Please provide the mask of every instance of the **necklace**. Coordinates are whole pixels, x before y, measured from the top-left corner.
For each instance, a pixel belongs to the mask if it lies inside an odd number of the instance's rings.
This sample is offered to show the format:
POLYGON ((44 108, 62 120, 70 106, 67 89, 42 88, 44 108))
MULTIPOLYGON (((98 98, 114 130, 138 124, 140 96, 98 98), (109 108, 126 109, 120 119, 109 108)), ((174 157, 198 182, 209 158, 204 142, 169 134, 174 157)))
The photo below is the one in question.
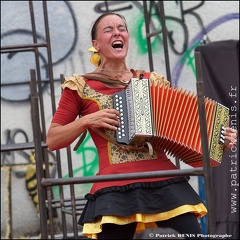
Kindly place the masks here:
MULTIPOLYGON (((116 79, 125 85, 129 83, 130 81, 130 79, 126 80, 127 79, 116 79)), ((110 77, 110 79, 111 79, 111 78, 110 77)))
POLYGON ((123 79, 123 78, 124 73, 131 73, 131 71, 129 70, 110 70, 108 69, 100 68, 98 69, 102 71, 100 72, 107 72, 112 74, 108 74, 110 79, 117 80, 125 84, 128 84, 130 80, 131 79, 123 79))

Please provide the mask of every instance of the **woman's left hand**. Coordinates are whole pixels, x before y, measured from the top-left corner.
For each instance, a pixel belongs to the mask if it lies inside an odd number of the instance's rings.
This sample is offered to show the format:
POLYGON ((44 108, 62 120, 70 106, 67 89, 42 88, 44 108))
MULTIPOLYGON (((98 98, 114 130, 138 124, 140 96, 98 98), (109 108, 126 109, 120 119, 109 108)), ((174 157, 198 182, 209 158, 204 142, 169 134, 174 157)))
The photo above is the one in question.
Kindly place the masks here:
POLYGON ((227 148, 231 148, 235 146, 237 144, 237 140, 238 132, 237 130, 229 127, 225 127, 222 132, 223 137, 222 137, 224 140, 224 144, 227 148))

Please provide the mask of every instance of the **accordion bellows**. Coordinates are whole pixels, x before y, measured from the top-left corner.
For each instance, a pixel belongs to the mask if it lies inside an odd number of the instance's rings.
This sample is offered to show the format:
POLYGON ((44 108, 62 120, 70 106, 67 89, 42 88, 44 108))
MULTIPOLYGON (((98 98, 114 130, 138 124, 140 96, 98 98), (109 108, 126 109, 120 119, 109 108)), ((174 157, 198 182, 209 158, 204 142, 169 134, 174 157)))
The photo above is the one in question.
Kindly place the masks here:
MULTIPOLYGON (((197 96, 189 91, 172 86, 166 86, 159 82, 155 82, 147 79, 132 78, 128 86, 123 90, 113 95, 114 108, 120 112, 120 125, 116 132, 116 141, 123 144, 140 145, 149 142, 155 150, 162 150, 171 156, 175 157, 193 167, 198 167, 203 166, 200 125, 197 96)), ((217 166, 221 164, 224 145, 220 140, 222 127, 226 127, 229 114, 229 109, 221 104, 209 98, 204 98, 206 118, 210 166, 217 166)))

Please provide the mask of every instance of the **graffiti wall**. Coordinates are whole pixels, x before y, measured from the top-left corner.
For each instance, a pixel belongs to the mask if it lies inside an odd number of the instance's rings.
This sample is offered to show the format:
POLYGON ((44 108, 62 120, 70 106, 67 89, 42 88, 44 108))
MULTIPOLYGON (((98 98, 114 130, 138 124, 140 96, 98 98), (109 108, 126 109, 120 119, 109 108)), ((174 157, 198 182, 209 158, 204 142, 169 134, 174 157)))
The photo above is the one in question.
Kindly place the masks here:
MULTIPOLYGON (((57 103, 61 95, 60 74, 67 76, 76 73, 84 73, 93 71, 95 67, 89 61, 91 54, 88 50, 91 45, 90 31, 92 22, 102 13, 107 11, 106 2, 109 11, 118 12, 126 17, 131 38, 127 63, 129 68, 149 70, 148 55, 143 7, 143 1, 47 1, 54 79, 55 99, 57 103)), ((201 44, 224 40, 239 40, 239 1, 164 1, 165 18, 168 35, 168 45, 172 83, 194 92, 196 91, 196 81, 194 59, 194 49, 201 44)), ((33 141, 29 93, 30 69, 35 69, 35 55, 31 52, 1 54, 1 144, 21 143, 33 141)), ((1 235, 5 236, 8 230, 10 213, 12 217, 12 222, 16 236, 24 236, 39 233, 39 220, 35 206, 26 186, 26 177, 33 154, 31 150, 1 153, 1 235), (12 209, 8 208, 10 200, 12 209), (11 199, 8 192, 11 191, 11 199)), ((32 29, 28 1, 1 1, 1 46, 20 45, 33 42, 32 29)), ((97 153, 89 134, 78 150, 72 154, 73 160, 74 176, 93 176, 97 171, 97 153)), ((39 48, 41 72, 44 106, 44 111, 47 128, 49 125, 53 114, 50 98, 49 74, 47 70, 47 56, 46 49, 39 48)), ((162 35, 158 33, 151 41, 155 71, 166 76, 165 60, 162 35)), ((44 22, 44 15, 41 1, 33 1, 37 38, 38 43, 46 41, 44 22)), ((151 1, 152 15, 151 31, 161 30, 158 1, 151 1)), ((90 184, 77 188, 78 195, 83 195, 89 190, 90 184)), ((49 152, 50 159, 54 162, 54 153, 49 152)), ((197 183, 193 177, 192 185, 197 189, 197 183)), ((53 167, 51 176, 55 177, 55 168, 53 167)), ((66 170, 63 175, 66 179, 68 175, 66 170)), ((182 168, 189 167, 181 163, 182 168)), ((53 193, 57 196, 58 190, 53 193)), ((151 3, 147 1, 149 8, 151 3)))

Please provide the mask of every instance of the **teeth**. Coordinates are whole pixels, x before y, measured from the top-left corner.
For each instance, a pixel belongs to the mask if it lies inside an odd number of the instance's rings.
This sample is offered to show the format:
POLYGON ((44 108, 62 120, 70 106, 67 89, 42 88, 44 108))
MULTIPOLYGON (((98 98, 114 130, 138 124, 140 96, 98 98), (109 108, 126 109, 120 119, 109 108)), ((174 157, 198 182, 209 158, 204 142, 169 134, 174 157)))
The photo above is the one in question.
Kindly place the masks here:
POLYGON ((123 46, 123 43, 120 41, 116 41, 112 43, 112 46, 116 45, 120 45, 123 46))

